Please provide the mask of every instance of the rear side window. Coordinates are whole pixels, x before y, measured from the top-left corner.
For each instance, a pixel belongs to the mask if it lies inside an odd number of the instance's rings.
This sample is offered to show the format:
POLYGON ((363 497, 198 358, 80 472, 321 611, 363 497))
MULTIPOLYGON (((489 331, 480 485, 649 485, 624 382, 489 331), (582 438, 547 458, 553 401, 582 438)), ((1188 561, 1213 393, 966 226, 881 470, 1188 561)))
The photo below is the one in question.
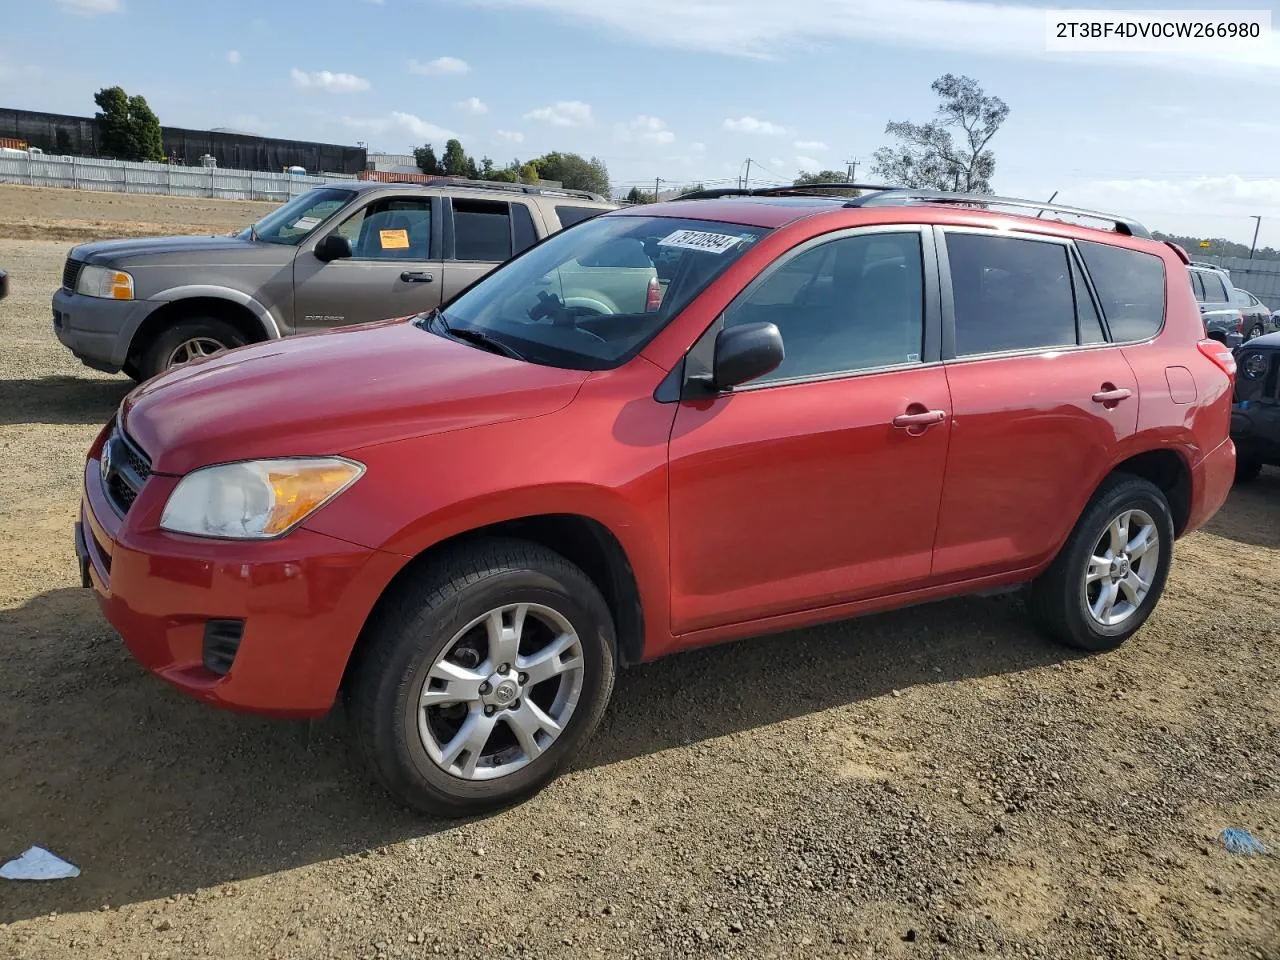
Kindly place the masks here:
POLYGON ((1124 342, 1144 340, 1156 335, 1163 323, 1166 306, 1165 300, 1166 286, 1164 261, 1155 255, 1088 241, 1077 241, 1077 246, 1088 270, 1114 341, 1124 342))
POLYGON ((455 243, 455 256, 457 260, 491 262, 503 262, 512 256, 512 236, 509 204, 502 202, 485 201, 455 198, 452 202, 454 215, 455 243))
POLYGON ((556 205, 555 210, 562 227, 567 228, 575 224, 594 217, 608 211, 603 209, 570 205, 556 205))
POLYGON ((1205 293, 1205 303, 1224 303, 1229 302, 1225 286, 1220 276, 1211 272, 1206 272, 1200 275, 1205 293))
POLYGON ((1195 271, 1190 271, 1189 274, 1193 295, 1197 301, 1203 303, 1205 299, 1205 290, 1199 273, 1195 271))
POLYGON ((1060 244, 1004 237, 956 233, 948 233, 946 242, 953 287, 956 356, 967 356, 1077 344, 1075 305, 1067 247, 1060 244))

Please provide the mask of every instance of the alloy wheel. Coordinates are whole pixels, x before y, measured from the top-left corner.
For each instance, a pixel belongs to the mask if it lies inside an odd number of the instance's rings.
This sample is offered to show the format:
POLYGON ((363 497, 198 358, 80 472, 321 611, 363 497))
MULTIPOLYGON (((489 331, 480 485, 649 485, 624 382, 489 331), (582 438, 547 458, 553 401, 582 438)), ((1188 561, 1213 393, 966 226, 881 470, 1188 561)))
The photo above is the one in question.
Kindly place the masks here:
POLYGON ((166 368, 184 365, 194 360, 213 355, 226 349, 225 345, 210 337, 194 337, 179 344, 170 354, 167 360, 166 368))
POLYGON ((1090 615, 1095 622, 1106 627, 1116 627, 1137 613, 1150 593, 1155 580, 1159 563, 1161 546, 1158 528, 1150 515, 1138 508, 1124 511, 1114 518, 1099 538, 1088 560, 1083 583, 1084 600, 1090 615))

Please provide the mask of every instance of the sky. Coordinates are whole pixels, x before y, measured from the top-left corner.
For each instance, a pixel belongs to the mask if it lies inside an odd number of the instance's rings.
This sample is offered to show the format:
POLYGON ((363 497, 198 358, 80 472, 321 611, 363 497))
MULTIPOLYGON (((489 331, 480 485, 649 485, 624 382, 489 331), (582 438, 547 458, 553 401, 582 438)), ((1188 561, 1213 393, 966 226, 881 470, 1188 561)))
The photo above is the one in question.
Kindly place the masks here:
MULTIPOLYGON (((1251 242, 1256 216, 1262 217, 1259 245, 1280 247, 1280 45, 1144 53, 1046 51, 1044 4, 998 0, 437 0, 221 0, 215 5, 167 0, 0 0, 0 106, 92 115, 94 91, 113 84, 145 96, 164 124, 196 128, 227 127, 265 135, 353 144, 399 154, 458 135, 469 153, 503 163, 556 149, 601 157, 620 193, 633 185, 735 184, 750 157, 752 185, 789 181, 801 170, 856 168, 858 180, 873 181, 872 153, 892 140, 883 131, 889 120, 930 120, 937 101, 929 86, 941 73, 967 74, 1012 111, 994 142, 997 192, 1115 211, 1139 219, 1153 229, 1251 242)), ((1135 0, 1110 5, 1093 0, 1098 9, 1201 9, 1214 3, 1135 0)), ((1218 0, 1218 6, 1276 12, 1274 5, 1218 0)))

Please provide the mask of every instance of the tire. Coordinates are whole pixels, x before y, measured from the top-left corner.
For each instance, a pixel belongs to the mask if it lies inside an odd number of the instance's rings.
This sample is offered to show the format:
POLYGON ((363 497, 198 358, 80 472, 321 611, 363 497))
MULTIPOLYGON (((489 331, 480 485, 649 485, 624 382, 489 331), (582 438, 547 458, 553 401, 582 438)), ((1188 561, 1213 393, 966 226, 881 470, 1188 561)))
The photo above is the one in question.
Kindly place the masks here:
MULTIPOLYGON (((1114 650, 1140 629, 1160 599, 1170 569, 1174 539, 1174 526, 1168 502, 1161 489, 1143 478, 1118 473, 1104 482, 1084 511, 1061 551, 1045 573, 1032 584, 1029 600, 1030 613, 1040 629, 1050 637, 1067 645, 1090 651, 1114 650), (1113 521, 1127 515, 1143 527, 1149 526, 1157 539, 1154 564, 1147 552, 1120 567, 1113 563, 1109 574, 1088 587, 1085 580, 1099 567, 1091 559, 1097 546, 1102 558, 1115 540, 1109 534, 1113 521), (1101 622, 1090 609, 1098 592, 1110 586, 1110 573, 1121 574, 1131 561, 1136 575, 1150 586, 1135 605, 1133 588, 1116 584, 1112 623, 1101 622), (1099 545, 1105 534, 1109 537, 1105 548, 1099 545)), ((1136 543, 1140 528, 1131 533, 1129 543, 1136 543)))
POLYGON ((1263 466, 1262 462, 1257 460, 1237 458, 1235 473, 1235 481, 1238 483, 1248 483, 1257 480, 1261 473, 1263 466))
POLYGON ((1249 331, 1246 340, 1251 340, 1263 336, 1265 332, 1264 328, 1262 324, 1255 324, 1249 331))
MULTIPOLYGON (((353 734, 376 779, 398 800, 418 812, 452 817, 476 815, 512 805, 532 795, 550 781, 596 729, 611 695, 616 671, 615 627, 603 596, 583 572, 559 554, 525 541, 494 539, 463 545, 439 556, 386 600, 367 628, 347 692, 353 734), (488 671, 498 668, 485 624, 493 612, 516 604, 528 606, 517 662, 506 675, 488 671), (574 633, 579 644, 554 659, 579 660, 580 666, 540 682, 533 681, 529 652, 545 634, 560 641, 574 633), (552 740, 546 727, 533 732, 536 756, 518 739, 516 719, 533 716, 531 704, 563 723, 552 740), (449 680, 437 691, 445 667, 453 678, 460 666, 470 674, 507 678, 501 683, 486 683, 490 700, 508 705, 485 704, 474 696, 467 680, 449 680), (482 730, 484 710, 493 710, 492 731, 476 750, 449 755, 468 724, 482 730), (420 708, 421 696, 462 696, 466 701, 420 708), (493 700, 510 694, 514 682, 517 699, 493 700), (560 625, 547 627, 556 616, 560 625)), ((509 613, 502 614, 503 624, 515 623, 509 613)))
POLYGON ((169 370, 171 357, 181 345, 194 341, 202 341, 218 345, 222 350, 244 345, 247 341, 243 334, 230 324, 216 318, 203 316, 183 319, 163 329, 143 350, 137 366, 137 372, 142 382, 169 370))

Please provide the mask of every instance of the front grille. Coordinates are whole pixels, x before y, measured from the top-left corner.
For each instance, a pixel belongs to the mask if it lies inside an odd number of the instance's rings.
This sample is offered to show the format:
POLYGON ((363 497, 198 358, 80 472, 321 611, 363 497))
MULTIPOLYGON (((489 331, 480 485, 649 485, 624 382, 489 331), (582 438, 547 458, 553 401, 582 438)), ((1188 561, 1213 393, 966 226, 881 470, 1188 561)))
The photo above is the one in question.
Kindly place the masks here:
POLYGON ((116 426, 112 431, 103 447, 102 456, 102 476, 107 496, 121 514, 127 514, 151 473, 150 462, 146 455, 116 426))
POLYGON ((84 265, 82 262, 69 258, 65 262, 62 280, 62 284, 63 288, 74 293, 80 273, 84 265))

